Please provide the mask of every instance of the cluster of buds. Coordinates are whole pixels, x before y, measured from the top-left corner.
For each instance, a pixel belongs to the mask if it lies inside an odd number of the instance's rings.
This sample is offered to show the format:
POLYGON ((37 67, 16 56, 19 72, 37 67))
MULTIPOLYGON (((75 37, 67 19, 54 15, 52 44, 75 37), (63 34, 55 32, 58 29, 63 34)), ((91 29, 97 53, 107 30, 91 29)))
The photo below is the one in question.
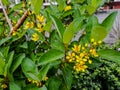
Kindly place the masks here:
POLYGON ((78 72, 83 71, 83 72, 88 68, 87 64, 92 64, 92 63, 91 57, 95 58, 93 57, 98 57, 99 56, 96 51, 96 49, 98 46, 99 45, 103 42, 99 41, 97 42, 93 39, 91 39, 91 43, 89 44, 86 43, 86 44, 82 46, 83 45, 74 45, 72 49, 72 51, 68 52, 66 58, 68 61, 68 62, 73 63, 74 63, 74 67, 73 67, 76 72, 78 72))

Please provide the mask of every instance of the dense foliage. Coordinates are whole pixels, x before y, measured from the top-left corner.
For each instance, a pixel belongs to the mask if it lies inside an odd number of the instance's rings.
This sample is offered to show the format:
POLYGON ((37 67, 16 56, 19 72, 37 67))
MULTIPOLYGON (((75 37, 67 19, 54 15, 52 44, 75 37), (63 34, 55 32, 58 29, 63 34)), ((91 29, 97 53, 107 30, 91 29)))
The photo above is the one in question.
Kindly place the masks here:
POLYGON ((3 5, 6 6, 6 12, 2 6, 3 12, 0 13, 0 73, 0 85, 1 85, 0 89, 5 90, 70 90, 74 89, 91 90, 97 89, 96 90, 104 89, 109 90, 119 89, 120 85, 119 79, 120 75, 119 65, 120 59, 120 53, 116 50, 120 45, 118 44, 112 48, 106 45, 103 41, 109 32, 114 22, 113 22, 118 12, 111 13, 102 23, 99 23, 97 18, 94 14, 99 7, 103 4, 104 0, 71 0, 71 2, 64 0, 55 0, 51 1, 49 6, 43 6, 43 0, 25 0, 21 1, 21 3, 11 6, 9 0, 2 0, 3 5), (79 31, 80 33, 76 41, 74 38, 79 31), (103 86, 104 82, 106 87, 103 86), (57 5, 54 5, 56 1, 57 5))

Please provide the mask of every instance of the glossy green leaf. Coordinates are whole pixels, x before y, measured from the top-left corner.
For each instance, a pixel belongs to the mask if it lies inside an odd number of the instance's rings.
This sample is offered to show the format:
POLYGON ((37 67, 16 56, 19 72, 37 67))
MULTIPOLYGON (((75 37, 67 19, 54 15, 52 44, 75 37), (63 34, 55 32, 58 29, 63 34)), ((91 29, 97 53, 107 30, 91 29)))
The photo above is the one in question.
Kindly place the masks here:
MULTIPOLYGON (((25 72, 38 73, 37 70, 37 68, 35 64, 32 60, 28 58, 24 58, 21 64, 23 72, 24 71, 25 72)), ((23 58, 23 57, 22 56, 22 58, 23 58)))
POLYGON ((0 40, 0 46, 6 42, 11 39, 11 37, 7 37, 5 38, 0 40))
POLYGON ((63 27, 62 21, 55 16, 53 15, 51 15, 51 18, 56 28, 59 35, 61 39, 63 38, 63 34, 65 30, 64 25, 63 27))
POLYGON ((40 80, 44 80, 45 76, 46 78, 47 73, 50 68, 50 64, 48 64, 44 66, 40 69, 38 76, 40 80))
POLYGON ((20 86, 19 86, 14 82, 10 82, 9 85, 9 90, 21 90, 20 86))
POLYGON ((36 14, 40 14, 40 12, 43 2, 43 0, 32 0, 32 4, 35 12, 36 14))
POLYGON ((12 65, 10 69, 11 74, 12 73, 19 67, 22 62, 22 61, 25 57, 25 54, 23 53, 21 54, 19 54, 13 61, 12 65))
POLYGON ((38 74, 38 70, 35 64, 32 60, 28 58, 24 58, 21 64, 22 70, 27 78, 34 80, 40 81, 39 80, 37 76, 38 74))
POLYGON ((71 86, 73 81, 73 78, 71 70, 70 71, 69 67, 64 67, 62 70, 63 76, 66 86, 68 90, 71 90, 71 86))
POLYGON ((44 64, 46 64, 57 60, 64 57, 64 52, 54 49, 50 49, 50 50, 46 52, 46 53, 42 55, 39 61, 39 65, 44 64))
POLYGON ((110 49, 104 49, 102 50, 101 50, 97 52, 100 56, 101 58, 106 59, 110 61, 112 61, 120 64, 120 52, 110 49))
POLYGON ((102 24, 101 25, 105 27, 108 33, 110 32, 108 31, 110 31, 112 27, 114 22, 117 15, 117 11, 116 11, 112 13, 102 22, 102 24))
POLYGON ((53 77, 49 79, 48 82, 48 90, 60 90, 59 87, 60 89, 60 84, 63 82, 57 77, 53 77))
POLYGON ((54 49, 55 49, 65 52, 65 48, 63 43, 61 39, 59 37, 56 31, 55 30, 51 32, 53 33, 50 34, 50 39, 49 37, 50 41, 50 46, 54 49))
POLYGON ((106 30, 103 26, 98 25, 94 27, 93 28, 91 31, 91 38, 94 38, 95 40, 96 41, 103 40, 107 35, 108 34, 106 30))
POLYGON ((66 29, 63 35, 63 43, 66 44, 67 44, 71 41, 75 34, 76 33, 80 30, 81 30, 81 29, 83 25, 83 23, 84 17, 80 17, 82 18, 78 18, 71 23, 66 29))

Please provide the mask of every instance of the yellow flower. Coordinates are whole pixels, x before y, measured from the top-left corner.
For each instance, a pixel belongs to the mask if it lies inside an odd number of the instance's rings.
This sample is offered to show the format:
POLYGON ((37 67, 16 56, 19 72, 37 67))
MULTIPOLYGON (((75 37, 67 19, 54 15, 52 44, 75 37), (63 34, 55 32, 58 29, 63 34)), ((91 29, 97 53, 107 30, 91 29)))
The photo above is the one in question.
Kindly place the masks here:
POLYGON ((44 22, 45 19, 44 16, 40 15, 37 15, 37 18, 39 22, 44 22))
POLYGON ((91 42, 94 42, 94 39, 92 37, 91 42))
POLYGON ((34 23, 33 22, 29 23, 31 22, 27 22, 24 28, 24 29, 33 28, 34 27, 34 23))
POLYGON ((65 11, 67 11, 71 9, 71 6, 66 6, 64 10, 65 11))
POLYGON ((35 29, 39 32, 42 32, 43 31, 42 26, 41 24, 37 24, 37 28, 35 29))
POLYGON ((75 46, 71 49, 75 52, 78 53, 80 52, 81 45, 76 46, 78 45, 74 45, 75 46))
POLYGON ((69 62, 71 62, 75 60, 75 56, 74 58, 75 54, 75 53, 68 52, 68 56, 67 54, 66 59, 68 59, 69 62))
POLYGON ((37 41, 39 38, 38 34, 36 33, 35 32, 32 36, 32 40, 35 41, 37 41))
POLYGON ((1 87, 1 88, 6 89, 7 87, 7 85, 6 84, 2 84, 1 87))

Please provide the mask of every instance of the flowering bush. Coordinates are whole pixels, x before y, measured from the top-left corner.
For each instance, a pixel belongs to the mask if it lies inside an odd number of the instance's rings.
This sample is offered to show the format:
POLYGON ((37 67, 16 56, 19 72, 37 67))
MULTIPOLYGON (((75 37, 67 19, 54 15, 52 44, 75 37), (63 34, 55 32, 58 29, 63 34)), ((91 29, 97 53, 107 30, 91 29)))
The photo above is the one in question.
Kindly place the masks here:
MULTIPOLYGON (((50 6, 43 6, 43 0, 22 0, 20 4, 14 5, 11 9, 9 0, 0 0, 2 7, 3 12, 0 15, 1 19, 0 24, 1 29, 0 32, 0 64, 1 62, 0 69, 0 85, 1 85, 0 89, 7 90, 67 90, 83 88, 78 85, 83 85, 79 80, 83 79, 77 75, 86 74, 88 71, 91 75, 91 80, 93 76, 92 71, 96 71, 97 67, 102 67, 100 60, 107 60, 115 63, 119 63, 120 53, 112 49, 106 48, 103 47, 103 40, 109 32, 112 26, 114 20, 118 12, 111 13, 102 23, 99 23, 97 18, 94 13, 101 4, 103 0, 71 0, 71 2, 64 0, 54 0, 58 3, 54 6, 54 2, 50 2, 50 6), (77 40, 74 40, 74 36, 79 32, 81 32, 77 40), (3 6, 3 5, 6 6, 6 11, 3 6), (76 86, 75 83, 79 83, 76 86)), ((103 73, 99 68, 98 70, 103 73)))

